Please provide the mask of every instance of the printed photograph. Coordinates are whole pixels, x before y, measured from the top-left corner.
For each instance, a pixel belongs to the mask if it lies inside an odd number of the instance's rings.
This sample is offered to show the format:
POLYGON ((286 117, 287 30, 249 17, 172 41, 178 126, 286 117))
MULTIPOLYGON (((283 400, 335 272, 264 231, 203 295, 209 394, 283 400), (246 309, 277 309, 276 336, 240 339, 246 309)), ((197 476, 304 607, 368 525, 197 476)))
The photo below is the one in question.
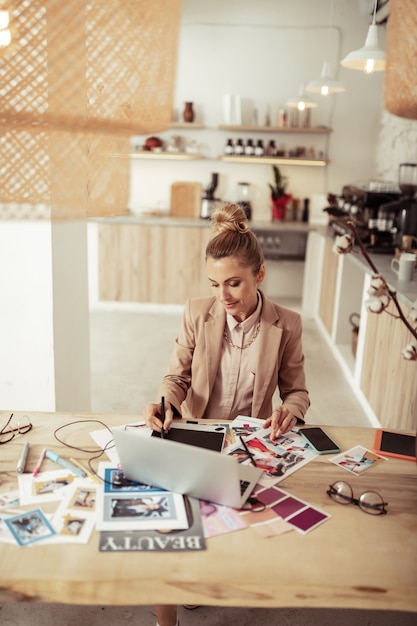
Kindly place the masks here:
POLYGON ((122 470, 111 468, 106 468, 104 477, 106 482, 104 489, 106 493, 137 491, 161 491, 161 489, 126 478, 122 470))
POLYGON ((62 528, 60 532, 61 535, 72 536, 78 536, 81 534, 86 523, 86 519, 81 518, 70 514, 66 514, 63 519, 63 524, 62 528))
POLYGON ((377 454, 362 446, 355 446, 349 450, 334 457, 330 461, 336 465, 354 474, 358 475, 382 461, 386 460, 385 458, 377 454))
POLYGON ((55 535, 55 531, 50 524, 41 510, 38 509, 15 516, 6 520, 6 524, 18 543, 23 546, 55 535))
POLYGON ((75 509, 89 510, 92 511, 95 509, 96 497, 96 490, 93 488, 89 488, 81 487, 76 489, 76 490, 68 505, 68 508, 75 509))
POLYGON ((33 486, 33 495, 37 496, 41 495, 50 494, 55 492, 64 487, 68 486, 73 480, 73 475, 69 474, 64 477, 58 477, 54 479, 43 481, 45 480, 34 481, 33 486))
POLYGON ((118 518, 132 517, 143 518, 151 518, 168 519, 171 513, 167 496, 158 497, 150 495, 149 497, 129 498, 112 498, 111 503, 112 510, 111 517, 118 518))

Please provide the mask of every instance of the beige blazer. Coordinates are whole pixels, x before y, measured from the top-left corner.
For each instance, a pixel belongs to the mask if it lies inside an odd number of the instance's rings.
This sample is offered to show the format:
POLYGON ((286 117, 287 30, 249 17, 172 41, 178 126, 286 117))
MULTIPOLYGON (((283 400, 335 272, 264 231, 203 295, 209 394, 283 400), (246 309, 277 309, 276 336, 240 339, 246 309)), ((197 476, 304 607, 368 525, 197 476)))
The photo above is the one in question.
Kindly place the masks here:
MULTIPOLYGON (((174 412, 187 419, 196 419, 203 418, 214 383, 222 352, 223 333, 226 321, 225 309, 215 297, 189 299, 186 303, 181 326, 169 364, 167 373, 158 392, 174 407, 174 412)), ((302 330, 301 318, 299 314, 273 303, 261 292, 262 299, 261 324, 259 336, 259 353, 252 402, 252 417, 267 418, 272 414, 272 398, 277 386, 283 403, 296 417, 303 419, 310 403, 305 381, 304 366, 304 359, 301 340, 302 330)))

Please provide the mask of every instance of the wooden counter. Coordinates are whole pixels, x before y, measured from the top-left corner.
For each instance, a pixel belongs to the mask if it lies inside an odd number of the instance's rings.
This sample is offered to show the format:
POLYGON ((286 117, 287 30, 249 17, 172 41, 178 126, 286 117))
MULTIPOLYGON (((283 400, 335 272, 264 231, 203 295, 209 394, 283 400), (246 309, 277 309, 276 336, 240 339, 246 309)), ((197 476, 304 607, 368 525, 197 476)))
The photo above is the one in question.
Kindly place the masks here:
MULTIPOLYGON (((164 216, 129 215, 92 221, 98 230, 98 301, 103 302, 133 302, 183 305, 188 298, 204 296, 212 293, 206 272, 204 254, 207 243, 215 235, 207 219, 164 216)), ((309 232, 308 224, 297 222, 284 222, 251 222, 251 229, 271 230, 272 233, 309 232)))
MULTIPOLYGON (((1 543, 0 602, 32 601, 98 605, 120 605, 151 604, 163 600, 167 603, 260 607, 329 607, 411 611, 417 611, 417 466, 414 462, 391 459, 379 464, 358 477, 336 467, 325 457, 319 457, 280 483, 282 488, 331 514, 332 518, 305 536, 294 531, 274 538, 262 538, 251 528, 207 540, 207 550, 200 552, 178 553, 99 552, 97 531, 87 545, 35 545, 23 548, 1 543), (356 506, 335 504, 326 494, 327 487, 338 478, 350 482, 356 496, 368 489, 378 490, 388 503, 388 514, 383 516, 366 515, 356 506)), ((61 425, 81 420, 70 429, 59 433, 66 443, 93 450, 96 446, 88 433, 101 427, 87 419, 100 419, 110 426, 135 421, 138 416, 50 414, 32 413, 31 417, 34 427, 30 433, 2 446, 0 465, 3 492, 16 488, 17 476, 15 470, 23 440, 31 443, 27 466, 32 471, 43 446, 47 446, 67 458, 72 456, 85 464, 89 454, 68 449, 54 440, 54 430, 61 425)), ((371 446, 373 438, 372 429, 325 427, 344 450, 356 444, 371 446)), ((0 426, 4 424, 9 414, 0 412, 0 426)), ((57 467, 45 460, 45 470, 57 467)))
MULTIPOLYGON (((334 240, 318 230, 309 234, 306 263, 303 299, 303 316, 315 318, 345 372, 352 387, 375 423, 394 429, 408 429, 415 432, 417 428, 417 363, 403 359, 402 350, 412 339, 412 335, 401 321, 391 302, 387 311, 380 314, 368 313, 365 303, 367 299, 372 271, 363 257, 357 253, 338 255, 333 252, 334 240), (352 350, 352 335, 353 327, 349 317, 356 312, 356 323, 360 318, 356 355, 352 350)), ((417 299, 417 281, 400 282, 390 267, 391 255, 372 255, 373 262, 395 292, 406 317, 410 308, 417 299)))

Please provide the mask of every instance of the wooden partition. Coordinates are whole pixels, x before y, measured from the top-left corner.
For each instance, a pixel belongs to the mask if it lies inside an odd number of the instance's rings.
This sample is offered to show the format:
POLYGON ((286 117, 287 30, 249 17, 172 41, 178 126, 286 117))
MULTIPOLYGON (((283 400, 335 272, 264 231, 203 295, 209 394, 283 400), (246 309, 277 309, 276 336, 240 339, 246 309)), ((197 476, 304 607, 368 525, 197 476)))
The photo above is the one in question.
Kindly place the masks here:
MULTIPOLYGON (((366 330, 361 381, 361 387, 371 406, 383 426, 398 429, 417 429, 417 370, 415 362, 404 360, 400 351, 410 340, 410 334, 404 325, 394 317, 395 309, 392 302, 388 310, 392 315, 385 313, 378 315, 374 314, 368 315, 366 330)), ((408 313, 407 307, 403 307, 404 313, 408 313)))
POLYGON ((336 285, 337 279, 338 257, 333 251, 333 242, 326 240, 325 245, 323 262, 321 287, 319 307, 319 316, 330 336, 332 336, 334 315, 335 301, 336 285))
POLYGON ((211 291, 205 269, 205 248, 213 233, 211 229, 202 227, 131 224, 101 224, 99 228, 99 300, 104 301, 133 302, 175 304, 184 304, 187 298, 210 295, 211 291))

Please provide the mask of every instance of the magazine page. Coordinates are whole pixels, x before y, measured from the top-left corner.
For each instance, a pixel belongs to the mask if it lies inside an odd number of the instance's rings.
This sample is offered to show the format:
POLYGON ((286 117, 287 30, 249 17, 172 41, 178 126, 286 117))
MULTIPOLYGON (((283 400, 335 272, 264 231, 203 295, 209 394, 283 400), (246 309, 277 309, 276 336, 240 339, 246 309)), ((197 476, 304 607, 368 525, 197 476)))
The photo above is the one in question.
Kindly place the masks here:
POLYGON ((247 437, 243 437, 243 441, 238 442, 226 452, 236 457, 240 463, 254 464, 265 472, 260 481, 263 484, 275 484, 306 464, 317 456, 307 442, 294 430, 289 431, 273 442, 270 438, 271 428, 258 430, 247 437))
POLYGON ((97 489, 97 518, 96 529, 101 530, 115 530, 184 529, 188 527, 188 523, 184 500, 182 495, 128 480, 124 476, 122 471, 108 463, 99 463, 99 473, 104 479, 103 487, 97 489))

